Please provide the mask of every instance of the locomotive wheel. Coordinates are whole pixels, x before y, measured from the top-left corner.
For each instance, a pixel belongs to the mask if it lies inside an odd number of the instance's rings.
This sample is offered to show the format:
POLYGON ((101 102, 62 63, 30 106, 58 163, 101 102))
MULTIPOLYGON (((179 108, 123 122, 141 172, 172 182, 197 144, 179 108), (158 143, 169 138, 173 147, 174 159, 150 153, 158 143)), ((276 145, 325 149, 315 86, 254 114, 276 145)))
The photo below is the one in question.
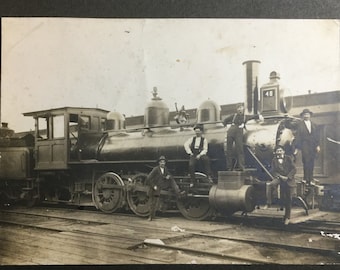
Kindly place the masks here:
MULTIPOLYGON (((206 219, 212 215, 212 209, 209 202, 209 197, 195 197, 194 193, 193 196, 187 196, 187 197, 177 201, 177 206, 182 215, 186 218, 190 220, 196 220, 198 221, 206 219)), ((196 172, 195 175, 197 185, 199 185, 199 183, 209 183, 209 181, 206 175, 201 173, 196 172)))
POLYGON ((133 177, 127 192, 127 198, 128 204, 131 210, 137 215, 143 217, 145 217, 149 215, 149 205, 150 203, 148 193, 149 188, 146 184, 146 182, 147 174, 140 173, 142 174, 138 174, 133 177))
POLYGON ((120 177, 116 174, 112 172, 109 172, 102 175, 95 183, 93 189, 93 201, 97 209, 99 209, 103 212, 107 213, 111 213, 115 211, 122 206, 124 199, 125 193, 124 188, 124 183, 120 177))

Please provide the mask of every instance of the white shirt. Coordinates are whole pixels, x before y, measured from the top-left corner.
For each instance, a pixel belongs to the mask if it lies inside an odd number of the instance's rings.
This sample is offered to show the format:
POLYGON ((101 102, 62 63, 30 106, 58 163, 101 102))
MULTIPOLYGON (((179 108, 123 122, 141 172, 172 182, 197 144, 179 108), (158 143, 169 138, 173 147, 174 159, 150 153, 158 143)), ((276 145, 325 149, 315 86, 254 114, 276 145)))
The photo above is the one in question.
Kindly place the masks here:
POLYGON ((164 174, 164 168, 160 167, 161 173, 164 174))
POLYGON ((306 124, 307 129, 309 132, 310 134, 311 132, 311 121, 309 120, 304 120, 305 126, 306 124))
MULTIPOLYGON (((193 137, 191 137, 185 142, 184 147, 187 154, 193 154, 191 150, 190 145, 191 145, 193 141, 193 137)), ((208 144, 206 138, 203 142, 203 148, 199 156, 206 155, 208 151, 208 144)), ((194 148, 198 149, 202 138, 203 139, 205 138, 201 137, 196 137, 195 144, 194 148)))

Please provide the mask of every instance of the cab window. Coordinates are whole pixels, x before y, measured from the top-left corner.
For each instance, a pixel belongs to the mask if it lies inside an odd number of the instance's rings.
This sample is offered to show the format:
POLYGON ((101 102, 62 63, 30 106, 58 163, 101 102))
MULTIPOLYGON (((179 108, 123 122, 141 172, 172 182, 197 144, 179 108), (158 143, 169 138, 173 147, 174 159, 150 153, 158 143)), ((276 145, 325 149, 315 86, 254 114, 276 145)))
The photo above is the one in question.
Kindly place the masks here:
POLYGON ((37 130, 38 134, 37 135, 38 140, 44 140, 48 139, 49 135, 48 128, 48 118, 43 117, 39 117, 37 123, 37 130))
POLYGON ((90 130, 90 117, 88 116, 80 116, 79 119, 79 126, 81 130, 90 130))
POLYGON ((100 125, 99 121, 99 117, 95 116, 93 116, 92 119, 91 126, 91 130, 93 130, 98 131, 99 129, 99 125, 100 125))
POLYGON ((60 138, 64 138, 64 115, 59 115, 57 116, 53 116, 53 138, 56 139, 60 138))
POLYGON ((76 114, 70 114, 69 121, 69 127, 70 139, 77 139, 78 137, 78 115, 76 114))
POLYGON ((106 129, 106 119, 105 118, 101 118, 101 131, 105 131, 106 129))

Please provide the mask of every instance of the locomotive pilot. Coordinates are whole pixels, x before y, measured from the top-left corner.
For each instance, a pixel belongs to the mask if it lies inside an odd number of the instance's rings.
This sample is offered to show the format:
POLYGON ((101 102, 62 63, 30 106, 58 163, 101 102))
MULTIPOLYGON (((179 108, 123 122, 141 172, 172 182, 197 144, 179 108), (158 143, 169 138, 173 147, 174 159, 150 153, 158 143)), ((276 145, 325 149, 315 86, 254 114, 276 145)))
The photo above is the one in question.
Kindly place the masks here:
POLYGON ((277 188, 278 185, 280 185, 281 193, 280 191, 283 206, 285 207, 284 222, 285 225, 288 225, 290 219, 292 202, 295 191, 296 184, 294 179, 296 172, 296 168, 293 160, 291 156, 285 155, 285 151, 281 145, 276 145, 274 152, 274 157, 272 161, 271 168, 273 179, 269 184, 268 182, 266 186, 267 204, 267 208, 271 203, 272 191, 277 188))
POLYGON ((208 144, 207 140, 202 134, 203 130, 203 126, 201 125, 196 125, 194 128, 195 136, 190 138, 184 143, 184 147, 187 154, 190 155, 189 164, 190 183, 190 187, 193 187, 195 180, 195 168, 197 161, 201 160, 203 163, 205 172, 208 177, 209 181, 212 182, 211 174, 210 161, 209 157, 207 156, 208 148, 208 144))
POLYGON ((236 107, 237 112, 225 118, 222 125, 232 124, 231 125, 227 132, 227 147, 226 151, 227 159, 227 169, 231 171, 234 169, 233 157, 232 154, 233 146, 235 143, 236 154, 236 158, 239 170, 243 171, 245 168, 244 152, 243 145, 243 131, 245 128, 246 122, 252 119, 262 119, 262 116, 257 114, 255 115, 244 115, 244 108, 243 104, 238 104, 236 107))
POLYGON ((166 160, 165 156, 160 156, 158 160, 158 166, 154 167, 147 177, 146 182, 149 186, 150 212, 148 220, 151 221, 155 218, 155 214, 158 207, 160 194, 162 189, 165 190, 172 188, 176 194, 177 198, 182 198, 185 194, 185 190, 181 192, 177 184, 165 165, 166 165, 166 160))

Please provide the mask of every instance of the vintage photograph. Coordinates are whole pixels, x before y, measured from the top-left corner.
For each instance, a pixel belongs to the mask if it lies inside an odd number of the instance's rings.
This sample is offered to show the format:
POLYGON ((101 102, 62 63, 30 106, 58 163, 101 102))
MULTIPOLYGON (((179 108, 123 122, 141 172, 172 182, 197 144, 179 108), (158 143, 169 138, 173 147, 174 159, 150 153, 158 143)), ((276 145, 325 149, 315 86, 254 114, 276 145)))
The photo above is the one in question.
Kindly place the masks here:
POLYGON ((0 265, 157 265, 193 264, 246 265, 268 264, 299 265, 338 265, 340 261, 340 176, 339 172, 340 40, 340 19, 143 18, 1 17, 0 159, 0 265))

